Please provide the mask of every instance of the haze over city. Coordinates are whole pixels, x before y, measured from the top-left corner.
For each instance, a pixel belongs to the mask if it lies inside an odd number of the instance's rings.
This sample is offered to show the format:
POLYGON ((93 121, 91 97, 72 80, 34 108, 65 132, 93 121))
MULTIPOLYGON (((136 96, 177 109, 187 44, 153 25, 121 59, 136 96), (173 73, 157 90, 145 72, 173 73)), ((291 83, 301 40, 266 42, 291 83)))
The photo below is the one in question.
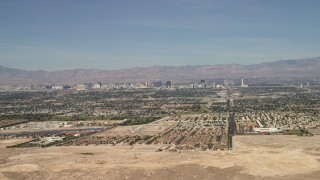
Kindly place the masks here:
POLYGON ((29 179, 104 179, 117 180, 121 179, 184 180, 314 180, 320 178, 320 20, 320 0, 122 0, 30 0, 26 1, 12 0, 0 2, 0 180, 29 179))
POLYGON ((250 64, 287 59, 295 59, 319 56, 320 34, 320 14, 318 9, 320 2, 316 0, 284 0, 280 1, 276 0, 263 1, 259 0, 230 0, 226 1, 194 0, 174 0, 152 1, 144 0, 132 1, 128 0, 114 1, 82 1, 46 1, 41 0, 19 1, 0 1, 0 65, 16 68, 31 70, 53 70, 86 68, 87 69, 115 69, 161 65, 195 65, 236 63, 241 64, 250 64))

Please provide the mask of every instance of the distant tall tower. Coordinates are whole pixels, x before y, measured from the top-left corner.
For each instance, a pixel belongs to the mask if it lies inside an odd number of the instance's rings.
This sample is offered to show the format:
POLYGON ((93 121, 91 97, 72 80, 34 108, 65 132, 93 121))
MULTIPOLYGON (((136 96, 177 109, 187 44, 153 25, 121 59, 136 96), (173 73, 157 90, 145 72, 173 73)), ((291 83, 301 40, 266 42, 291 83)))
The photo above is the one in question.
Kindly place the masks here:
POLYGON ((206 84, 206 80, 202 80, 200 81, 201 85, 202 88, 206 88, 207 82, 206 84))
POLYGON ((154 88, 157 87, 161 87, 162 84, 161 81, 155 81, 157 82, 153 82, 152 85, 154 88))
POLYGON ((172 88, 173 86, 173 81, 172 80, 170 81, 166 81, 166 88, 172 88))
POLYGON ((241 77, 241 87, 245 86, 244 85, 244 79, 245 78, 241 77))

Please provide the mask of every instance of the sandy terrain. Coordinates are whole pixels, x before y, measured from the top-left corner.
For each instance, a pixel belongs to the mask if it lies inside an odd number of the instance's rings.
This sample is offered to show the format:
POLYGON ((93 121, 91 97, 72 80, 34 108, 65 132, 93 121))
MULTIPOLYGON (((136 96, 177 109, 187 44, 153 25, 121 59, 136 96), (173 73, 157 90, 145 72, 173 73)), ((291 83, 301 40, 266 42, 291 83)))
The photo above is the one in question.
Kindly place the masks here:
POLYGON ((36 148, 23 148, 7 149, 6 146, 27 140, 17 139, 12 139, 0 140, 0 179, 264 179, 319 179, 320 175, 320 136, 308 137, 286 136, 277 135, 279 136, 238 136, 234 137, 234 150, 228 151, 176 152, 154 152, 161 146, 153 145, 143 145, 127 146, 119 145, 113 146, 107 145, 74 147, 76 146, 62 147, 36 148))
POLYGON ((107 136, 126 135, 157 135, 178 122, 174 121, 158 121, 148 124, 139 125, 127 126, 119 126, 110 130, 95 134, 97 136, 107 136))

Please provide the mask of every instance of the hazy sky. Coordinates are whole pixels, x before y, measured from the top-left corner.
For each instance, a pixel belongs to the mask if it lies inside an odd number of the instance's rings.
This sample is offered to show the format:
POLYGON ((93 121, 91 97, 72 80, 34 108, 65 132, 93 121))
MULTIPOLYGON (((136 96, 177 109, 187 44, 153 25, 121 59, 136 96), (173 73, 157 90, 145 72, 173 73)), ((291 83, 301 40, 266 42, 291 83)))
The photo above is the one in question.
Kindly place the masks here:
POLYGON ((247 64, 284 59, 296 59, 306 57, 320 57, 320 0, 314 0, 100 0, 0 0, 0 65, 25 69, 43 69, 47 70, 85 68, 114 69, 142 66, 167 65, 225 64, 230 63, 247 64))

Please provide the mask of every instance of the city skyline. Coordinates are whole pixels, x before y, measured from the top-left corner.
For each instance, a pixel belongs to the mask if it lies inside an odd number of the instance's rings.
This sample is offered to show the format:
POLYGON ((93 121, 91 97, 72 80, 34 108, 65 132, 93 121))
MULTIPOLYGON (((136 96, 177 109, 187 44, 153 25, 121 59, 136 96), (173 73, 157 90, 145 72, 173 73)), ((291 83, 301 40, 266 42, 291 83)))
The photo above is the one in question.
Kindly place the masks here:
POLYGON ((194 1, 190 0, 166 1, 95 1, 91 2, 81 1, 30 1, 26 2, 14 1, 0 1, 0 21, 3 25, 0 29, 0 65, 15 68, 31 70, 94 69, 119 69, 135 67, 158 66, 166 65, 170 66, 216 64, 252 64, 287 59, 295 59, 319 56, 318 50, 320 43, 320 25, 318 21, 320 14, 317 9, 320 2, 312 0, 304 1, 260 1, 256 0, 234 1, 194 1))

